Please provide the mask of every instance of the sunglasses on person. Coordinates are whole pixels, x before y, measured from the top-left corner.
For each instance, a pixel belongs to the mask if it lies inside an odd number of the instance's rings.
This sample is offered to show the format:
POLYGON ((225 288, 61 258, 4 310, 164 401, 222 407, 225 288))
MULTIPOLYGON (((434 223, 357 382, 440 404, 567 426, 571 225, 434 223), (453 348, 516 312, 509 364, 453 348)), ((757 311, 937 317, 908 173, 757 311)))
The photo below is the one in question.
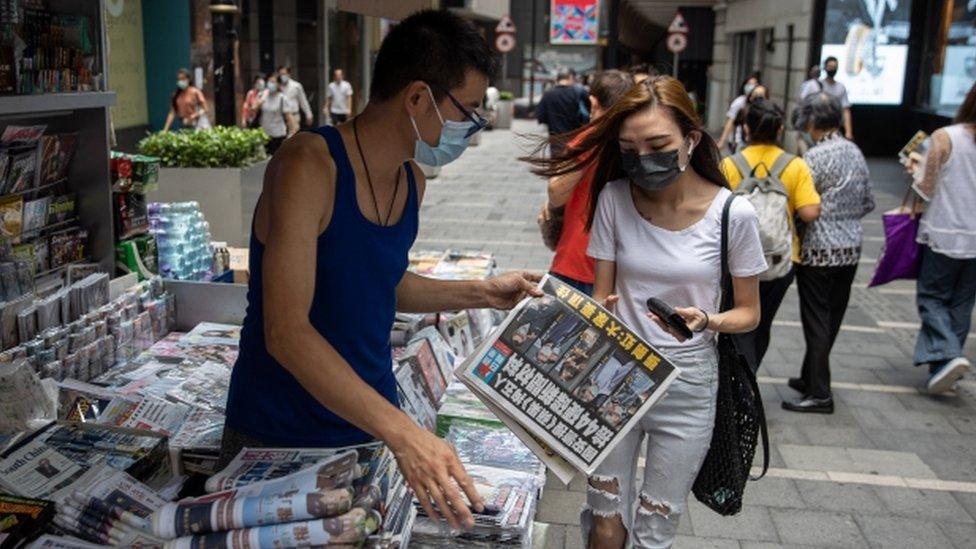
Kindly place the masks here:
POLYGON ((445 88, 432 84, 427 84, 432 87, 437 87, 439 91, 443 92, 466 119, 470 121, 473 125, 467 132, 464 137, 466 139, 472 136, 476 133, 486 128, 488 121, 475 111, 468 109, 445 88))

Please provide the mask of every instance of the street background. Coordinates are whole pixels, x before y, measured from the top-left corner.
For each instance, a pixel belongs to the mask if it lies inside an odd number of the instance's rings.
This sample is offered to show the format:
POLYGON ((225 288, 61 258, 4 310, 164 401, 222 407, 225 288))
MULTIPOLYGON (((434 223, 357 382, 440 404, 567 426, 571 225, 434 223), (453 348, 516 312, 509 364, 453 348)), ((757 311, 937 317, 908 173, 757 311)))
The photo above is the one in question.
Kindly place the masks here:
MULTIPOLYGON (((866 286, 883 243, 882 212, 900 205, 907 180, 895 158, 869 160, 877 207, 864 221, 864 249, 845 322, 831 357, 836 412, 832 415, 800 414, 783 411, 779 403, 796 395, 786 385, 787 378, 798 374, 804 348, 796 289, 793 285, 774 323, 772 345, 759 372, 770 433, 770 471, 765 478, 746 487, 746 505, 740 515, 724 519, 691 499, 681 521, 676 548, 869 547, 975 547, 976 539, 976 423, 971 380, 961 381, 956 392, 934 397, 922 393, 927 373, 910 364, 918 322, 913 281, 901 281, 870 290, 866 286)), ((516 120, 512 130, 486 131, 481 142, 428 182, 421 214, 421 228, 415 249, 481 250, 494 253, 501 269, 547 270, 552 254, 543 246, 535 220, 546 194, 545 181, 531 174, 518 157, 528 154, 545 132, 533 122, 516 120)), ((583 548, 579 527, 579 512, 587 488, 581 477, 567 487, 550 474, 537 518, 536 547, 583 548)), ((972 333, 965 353, 972 359, 975 353, 972 333)))

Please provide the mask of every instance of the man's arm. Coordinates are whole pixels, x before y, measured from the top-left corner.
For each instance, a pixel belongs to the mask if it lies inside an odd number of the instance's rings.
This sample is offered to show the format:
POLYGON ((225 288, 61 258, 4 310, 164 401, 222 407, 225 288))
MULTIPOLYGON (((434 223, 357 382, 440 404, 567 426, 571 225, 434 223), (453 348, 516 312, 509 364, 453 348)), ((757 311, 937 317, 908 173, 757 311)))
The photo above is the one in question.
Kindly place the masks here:
POLYGON ((854 139, 852 120, 851 107, 846 107, 843 111, 843 121, 845 132, 845 137, 850 140, 854 139))
POLYGON ((298 84, 298 99, 300 107, 305 116, 307 124, 311 125, 312 119, 312 111, 303 87, 299 82, 298 84))
POLYGON ((526 297, 543 295, 536 286, 541 279, 541 274, 522 271, 512 271, 502 275, 481 281, 451 281, 434 279, 409 272, 405 273, 397 288, 397 309, 402 312, 415 313, 422 313, 479 308, 511 309, 526 297))
POLYGON ((470 526, 472 518, 454 483, 458 484, 477 508, 481 501, 452 447, 416 425, 406 415, 364 382, 335 349, 311 324, 308 317, 315 288, 317 242, 321 227, 331 219, 335 188, 326 183, 335 179, 335 166, 327 160, 328 152, 318 136, 303 134, 285 142, 267 168, 265 192, 268 226, 263 264, 265 279, 277 281, 264 286, 265 334, 269 353, 321 404, 359 428, 384 441, 392 450, 407 481, 427 511, 436 515, 431 500, 455 528, 461 520, 470 526))

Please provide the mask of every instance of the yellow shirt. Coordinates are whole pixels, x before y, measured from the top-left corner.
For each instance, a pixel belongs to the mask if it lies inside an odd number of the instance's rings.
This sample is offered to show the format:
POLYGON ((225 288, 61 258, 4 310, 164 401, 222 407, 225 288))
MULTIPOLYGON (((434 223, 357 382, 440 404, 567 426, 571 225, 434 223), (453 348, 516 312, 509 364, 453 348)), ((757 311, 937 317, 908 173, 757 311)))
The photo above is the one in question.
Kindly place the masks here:
MULTIPOLYGON (((781 175, 781 179, 786 189, 788 201, 787 206, 789 220, 793 233, 793 262, 800 263, 800 243, 793 224, 793 219, 797 209, 807 206, 820 204, 821 200, 816 190, 811 171, 805 161, 798 156, 788 164, 781 175)), ((751 167, 755 168, 758 164, 763 163, 756 171, 756 177, 765 177, 768 173, 767 168, 772 166, 775 161, 784 151, 777 145, 757 144, 746 147, 742 152, 751 167)), ((742 176, 730 157, 726 157, 722 160, 720 168, 734 191, 742 180, 742 176)))

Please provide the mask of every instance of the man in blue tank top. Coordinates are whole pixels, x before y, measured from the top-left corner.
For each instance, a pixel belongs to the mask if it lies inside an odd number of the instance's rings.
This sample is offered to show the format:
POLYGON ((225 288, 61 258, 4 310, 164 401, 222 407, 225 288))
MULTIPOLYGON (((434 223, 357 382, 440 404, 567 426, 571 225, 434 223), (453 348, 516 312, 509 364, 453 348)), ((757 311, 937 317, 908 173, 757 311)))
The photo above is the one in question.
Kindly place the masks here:
POLYGON ((240 354, 232 375, 222 453, 225 462, 245 446, 332 447, 380 439, 391 448, 407 481, 430 516, 443 515, 454 527, 473 525, 472 515, 460 494, 462 490, 476 510, 483 505, 452 447, 417 425, 398 408, 389 337, 395 311, 427 312, 485 307, 510 308, 528 295, 537 295, 538 275, 512 272, 486 281, 438 281, 407 272, 407 253, 414 242, 425 181, 414 161, 441 166, 457 158, 486 123, 476 112, 495 66, 494 56, 474 25, 446 11, 423 11, 403 20, 385 37, 375 62, 369 103, 359 116, 341 125, 300 133, 286 141, 269 164, 252 228, 247 312, 241 337, 240 354))

